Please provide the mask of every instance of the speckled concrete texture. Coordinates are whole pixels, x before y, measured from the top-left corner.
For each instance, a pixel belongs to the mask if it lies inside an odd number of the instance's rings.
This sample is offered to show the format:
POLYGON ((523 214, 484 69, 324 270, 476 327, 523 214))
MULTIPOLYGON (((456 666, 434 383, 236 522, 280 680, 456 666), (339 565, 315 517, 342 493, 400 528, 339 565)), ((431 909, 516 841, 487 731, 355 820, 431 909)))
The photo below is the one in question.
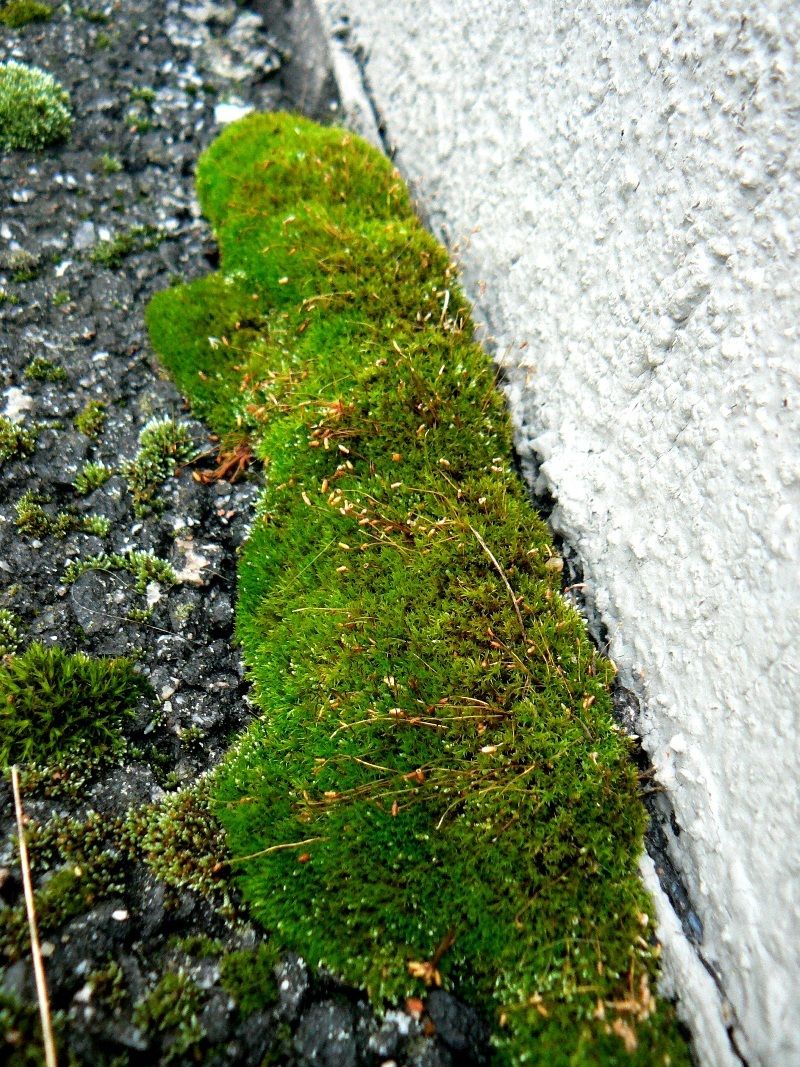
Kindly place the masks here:
POLYGON ((520 446, 557 502, 552 521, 584 563, 587 599, 608 631, 610 654, 644 703, 639 731, 672 801, 679 831, 671 845, 705 929, 700 953, 724 990, 735 1046, 749 1063, 779 1067, 800 1062, 800 797, 797 768, 800 687, 793 649, 798 633, 800 538, 799 368, 800 270, 796 257, 800 230, 800 9, 790 0, 536 4, 489 0, 321 0, 326 16, 354 50, 402 171, 416 184, 422 209, 457 252, 504 369, 520 446))

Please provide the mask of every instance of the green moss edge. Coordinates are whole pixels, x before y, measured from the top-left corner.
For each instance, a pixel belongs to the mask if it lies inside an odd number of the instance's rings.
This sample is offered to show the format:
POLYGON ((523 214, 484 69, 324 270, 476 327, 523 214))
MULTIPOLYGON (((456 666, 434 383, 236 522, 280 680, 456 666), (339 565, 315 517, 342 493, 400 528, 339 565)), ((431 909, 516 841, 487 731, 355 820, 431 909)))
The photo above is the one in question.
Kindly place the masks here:
POLYGON ((199 414, 230 441, 249 436, 268 469, 259 515, 240 561, 238 629, 260 713, 211 781, 216 811, 227 832, 238 884, 275 945, 290 948, 367 990, 377 1002, 423 991, 425 978, 479 1001, 492 1021, 496 1063, 685 1063, 689 1055, 670 1008, 651 997, 659 951, 650 934, 652 909, 637 872, 645 820, 626 740, 613 721, 609 692, 612 670, 591 645, 580 617, 560 596, 552 543, 511 464, 511 433, 488 357, 473 340, 470 315, 447 255, 416 220, 407 191, 391 164, 357 137, 292 116, 252 115, 228 128, 200 159, 197 192, 221 246, 220 272, 157 295, 147 313, 153 345, 199 414))

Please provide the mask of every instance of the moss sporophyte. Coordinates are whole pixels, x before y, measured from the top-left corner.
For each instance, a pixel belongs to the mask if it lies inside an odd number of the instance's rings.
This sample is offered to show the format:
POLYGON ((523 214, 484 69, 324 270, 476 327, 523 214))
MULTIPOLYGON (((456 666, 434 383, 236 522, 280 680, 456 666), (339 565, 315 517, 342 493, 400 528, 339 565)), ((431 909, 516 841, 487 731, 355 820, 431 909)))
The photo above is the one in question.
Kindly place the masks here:
POLYGON ((611 666, 589 643, 582 620, 560 595, 551 542, 510 463, 511 434, 490 361, 473 339, 470 313, 449 258, 416 219, 407 190, 390 163, 356 136, 290 116, 252 115, 229 127, 199 161, 198 194, 220 245, 221 271, 157 295, 147 313, 153 345, 198 412, 227 443, 248 439, 267 472, 257 519, 240 559, 238 631, 260 713, 210 780, 211 805, 226 831, 238 885, 276 946, 295 950, 385 1002, 441 984, 480 1004, 492 1024, 496 1063, 683 1064, 689 1059, 670 1007, 654 1000, 658 950, 652 935, 651 906, 636 873, 645 820, 627 742, 611 717, 611 666))

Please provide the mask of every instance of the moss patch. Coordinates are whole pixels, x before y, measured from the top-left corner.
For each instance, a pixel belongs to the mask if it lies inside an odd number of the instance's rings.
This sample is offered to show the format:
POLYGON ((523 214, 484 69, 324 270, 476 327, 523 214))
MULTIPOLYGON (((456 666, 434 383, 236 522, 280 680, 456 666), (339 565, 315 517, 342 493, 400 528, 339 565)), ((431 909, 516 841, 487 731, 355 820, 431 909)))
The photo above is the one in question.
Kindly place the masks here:
POLYGON ((659 953, 649 933, 651 908, 636 872, 645 818, 626 741, 613 721, 608 687, 613 669, 591 646, 581 619, 560 595, 552 545, 510 463, 511 432, 487 356, 473 340, 469 312, 447 255, 415 218, 406 188, 388 162, 356 137, 290 116, 253 116, 230 127, 200 159, 197 193, 220 241, 221 272, 160 294, 149 307, 149 326, 156 349, 199 412, 230 440, 248 435, 267 470, 267 485, 240 566, 238 629, 261 713, 213 778, 213 805, 228 834, 234 870, 250 907, 274 938, 381 998, 398 998, 441 983, 479 1001, 493 1020, 497 1062, 565 1064, 686 1062, 687 1055, 668 1007, 657 1007, 650 991, 659 953))
POLYGON ((35 357, 28 365, 24 372, 24 378, 30 380, 49 382, 57 382, 65 380, 67 376, 64 368, 45 357, 35 357))
POLYGON ((102 487, 114 473, 114 469, 100 462, 89 461, 85 464, 81 471, 77 474, 73 485, 77 494, 81 496, 87 495, 96 489, 102 487))
POLYGON ((188 425, 171 417, 153 419, 143 427, 139 439, 139 447, 136 458, 122 466, 122 472, 128 483, 133 500, 135 512, 139 517, 158 504, 157 493, 164 481, 175 474, 179 466, 192 460, 196 452, 188 425))
POLYGON ((201 991, 192 978, 182 971, 166 974, 148 996, 137 1005, 134 1015, 135 1024, 148 1033, 158 1032, 166 1037, 161 1060, 163 1064, 195 1062, 200 1059, 200 1048, 204 1040, 204 1033, 198 1018, 201 1006, 201 991))
POLYGON ((50 5, 34 0, 10 0, 0 6, 0 23, 10 28, 18 29, 30 23, 48 21, 52 16, 53 10, 50 5))
POLYGON ((0 657, 10 655, 17 651, 21 643, 19 631, 19 622, 15 615, 10 610, 0 608, 0 657))
POLYGON ((86 436, 94 440, 98 439, 102 432, 107 419, 107 409, 105 404, 98 400, 90 400, 74 421, 75 428, 86 436))
POLYGON ((26 457, 32 453, 35 447, 36 439, 35 431, 12 421, 4 416, 0 416, 0 463, 7 460, 26 457))
MULTIPOLYGON (((106 267, 110 269, 118 269, 127 257, 134 253, 157 247, 164 238, 164 233, 156 227, 150 226, 135 226, 119 233, 110 239, 99 242, 92 251, 89 257, 92 262, 106 267)), ((102 35, 98 35, 97 43, 102 35)))
POLYGON ((224 988, 234 999, 241 1014, 246 1017, 258 1011, 264 1011, 278 1000, 278 988, 275 972, 279 959, 279 954, 271 944, 263 944, 254 949, 232 952, 225 955, 221 961, 221 981, 224 988))
POLYGON ((68 94, 52 76, 42 70, 12 61, 0 64, 0 150, 17 149, 40 149, 53 142, 64 139, 70 132, 72 119, 70 114, 68 94))
POLYGON ((124 719, 133 715, 140 700, 149 693, 149 686, 126 659, 94 659, 81 653, 70 654, 58 647, 48 647, 35 643, 21 653, 7 657, 0 665, 0 765, 7 766, 13 763, 39 762, 80 749, 95 753, 100 750, 112 752, 121 745, 119 726, 124 719))
POLYGON ((31 490, 27 490, 15 505, 16 524, 21 533, 34 537, 40 538, 48 535, 63 539, 70 531, 78 531, 105 538, 110 533, 110 521, 105 517, 97 515, 79 516, 71 510, 47 511, 46 506, 50 501, 31 490))
POLYGON ((150 552, 130 550, 122 553, 103 553, 83 559, 70 562, 63 575, 63 581, 67 584, 71 584, 84 574, 93 571, 120 572, 129 574, 134 580, 134 586, 137 592, 144 594, 150 581, 169 586, 176 584, 177 580, 174 570, 168 562, 150 552))

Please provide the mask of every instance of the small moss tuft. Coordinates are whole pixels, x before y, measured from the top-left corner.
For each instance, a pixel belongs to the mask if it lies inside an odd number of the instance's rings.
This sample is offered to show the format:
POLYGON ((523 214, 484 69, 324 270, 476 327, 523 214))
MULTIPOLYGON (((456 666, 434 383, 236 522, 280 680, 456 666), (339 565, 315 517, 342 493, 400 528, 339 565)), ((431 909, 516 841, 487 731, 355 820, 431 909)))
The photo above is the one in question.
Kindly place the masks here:
POLYGON ((112 1012, 121 1008, 127 1000, 129 995, 124 972, 118 963, 111 958, 106 966, 90 973, 87 977, 87 984, 90 986, 93 1000, 105 1004, 112 1012))
POLYGON ((135 590, 144 594, 149 582, 156 582, 167 586, 176 584, 177 580, 174 570, 168 562, 156 556, 151 552, 129 550, 122 553, 103 553, 80 560, 71 560, 62 578, 65 584, 71 584, 84 574, 94 570, 101 571, 129 573, 134 579, 135 590))
POLYGON ((123 168, 121 161, 116 157, 104 153, 100 158, 99 163, 99 168, 103 174, 108 175, 119 173, 123 168))
POLYGON ((136 514, 142 515, 155 505, 157 491, 165 480, 175 474, 177 467, 191 461, 196 453, 189 426, 185 423, 170 417, 154 419, 147 423, 140 433, 138 452, 135 459, 122 466, 122 472, 128 482, 136 514))
POLYGON ((270 943, 258 945, 255 949, 230 952, 221 959, 221 983, 234 1000, 240 1013, 245 1017, 268 1008, 277 1001, 278 993, 275 969, 279 961, 279 952, 270 943))
POLYGON ((52 17, 53 11, 51 6, 38 0, 10 0, 0 7, 0 22, 10 28, 18 29, 30 23, 47 21, 52 17))
POLYGON ((23 458, 31 454, 35 448, 36 438, 36 432, 10 420, 4 416, 0 416, 0 462, 17 458, 23 458))
POLYGON ((91 23, 102 25, 108 24, 111 20, 111 16, 107 12, 95 7, 79 6, 74 10, 75 16, 91 23))
POLYGON ((103 486, 114 473, 114 469, 100 462, 90 462, 86 463, 75 479, 73 484, 76 492, 79 496, 84 496, 103 486))
POLYGON ((117 269, 123 263, 126 258, 132 254, 157 247, 164 239, 164 232, 157 227, 138 225, 119 233, 109 240, 99 242, 91 252, 89 258, 93 263, 113 269, 117 269))
POLYGON ((92 400, 87 402, 83 410, 74 420, 74 425, 77 430, 93 440, 97 440, 103 431, 107 417, 107 411, 106 404, 98 400, 92 400))
POLYGON ((69 96, 57 81, 45 71, 9 60, 0 64, 0 150, 25 149, 40 149, 51 143, 65 139, 70 132, 72 121, 69 109, 69 96))
POLYGON ((14 613, 7 609, 0 608, 0 657, 4 657, 15 653, 19 648, 21 644, 21 640, 19 632, 19 622, 14 613))
POLYGON ((218 939, 211 938, 207 935, 192 934, 184 936, 176 936, 170 939, 169 946, 196 958, 214 958, 222 956, 224 952, 224 944, 218 939))
POLYGON ((191 888, 210 898, 228 900, 223 877, 226 866, 227 848, 223 829, 212 811, 207 782, 203 781, 166 798, 159 804, 132 814, 128 837, 138 842, 138 848, 155 874, 167 884, 177 888, 191 888))
POLYGON ((127 659, 94 659, 82 653, 69 654, 58 646, 50 647, 35 643, 23 652, 6 658, 0 666, 0 765, 7 766, 13 763, 41 762, 76 748, 114 752, 121 744, 119 729, 124 719, 132 716, 138 704, 150 691, 150 687, 127 659))
POLYGON ((61 510, 52 514, 46 510, 47 499, 39 495, 34 490, 27 490, 15 505, 16 525, 23 534, 37 538, 52 536, 60 539, 73 530, 101 537, 107 536, 110 531, 110 521, 105 517, 97 515, 80 516, 69 510, 61 510))
POLYGON ((28 365, 24 372, 24 377, 29 380, 52 382, 56 382, 65 380, 67 376, 66 372, 63 367, 50 360, 45 357, 35 357, 28 365))
MULTIPOLYGON (((22 1001, 7 993, 0 991, 0 1061, 8 1067, 44 1067, 45 1061, 41 1033, 40 1017, 38 1007, 34 999, 28 998, 22 1001)), ((63 1030, 63 1014, 57 1011, 53 1016, 53 1023, 57 1036, 63 1030)))
POLYGON ((160 1062, 164 1064, 198 1062, 200 1049, 204 1039, 204 1032, 199 1021, 201 1002, 201 990, 195 981, 183 971, 165 975, 147 997, 138 1003, 134 1012, 134 1023, 146 1033, 159 1033, 164 1040, 160 1062))

